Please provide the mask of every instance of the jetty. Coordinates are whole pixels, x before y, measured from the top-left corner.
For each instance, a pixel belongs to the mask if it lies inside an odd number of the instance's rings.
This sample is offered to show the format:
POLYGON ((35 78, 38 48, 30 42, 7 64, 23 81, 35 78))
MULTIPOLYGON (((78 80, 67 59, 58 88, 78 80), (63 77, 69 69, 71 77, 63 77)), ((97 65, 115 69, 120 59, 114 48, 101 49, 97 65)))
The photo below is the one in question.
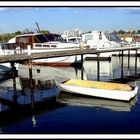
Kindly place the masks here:
MULTIPOLYGON (((33 82, 32 75, 32 60, 39 59, 49 58, 60 57, 77 55, 81 55, 81 61, 85 61, 83 59, 83 55, 90 54, 96 54, 97 56, 97 81, 100 81, 100 61, 98 58, 100 57, 100 53, 113 52, 120 52, 123 54, 123 51, 128 51, 128 56, 130 59, 129 52, 129 51, 133 50, 136 51, 135 56, 135 74, 137 74, 137 57, 138 49, 140 49, 140 47, 136 46, 138 47, 126 47, 110 48, 102 49, 98 50, 86 48, 81 48, 71 49, 60 51, 49 51, 37 53, 38 52, 34 53, 33 52, 30 46, 27 53, 23 53, 25 52, 19 53, 8 55, 0 55, 0 63, 11 63, 11 66, 13 70, 13 84, 14 94, 13 99, 14 100, 10 101, 6 99, 0 98, 0 102, 2 102, 2 103, 12 107, 18 106, 17 102, 16 102, 19 95, 18 94, 16 91, 17 91, 15 73, 14 71, 15 69, 14 63, 23 63, 26 61, 30 62, 29 63, 29 76, 30 82, 29 82, 31 97, 32 101, 34 98, 34 94, 32 90, 33 89, 33 85, 32 80, 33 82)), ((121 65, 121 78, 123 78, 123 60, 122 58, 121 65)), ((123 59, 123 55, 121 56, 123 59)), ((34 101, 33 102, 34 104, 34 101)))
POLYGON ((40 59, 49 58, 59 57, 68 56, 77 55, 81 55, 81 60, 84 58, 82 58, 84 54, 97 54, 97 58, 98 57, 100 53, 111 52, 116 52, 121 51, 123 55, 123 51, 127 51, 129 52, 131 50, 136 50, 136 55, 137 57, 137 52, 140 47, 120 47, 118 48, 109 48, 97 50, 93 49, 84 49, 86 48, 80 49, 82 48, 76 49, 72 49, 61 51, 53 51, 37 53, 31 53, 32 51, 31 49, 29 53, 24 53, 8 55, 1 55, 0 58, 0 63, 22 63, 28 60, 40 59))

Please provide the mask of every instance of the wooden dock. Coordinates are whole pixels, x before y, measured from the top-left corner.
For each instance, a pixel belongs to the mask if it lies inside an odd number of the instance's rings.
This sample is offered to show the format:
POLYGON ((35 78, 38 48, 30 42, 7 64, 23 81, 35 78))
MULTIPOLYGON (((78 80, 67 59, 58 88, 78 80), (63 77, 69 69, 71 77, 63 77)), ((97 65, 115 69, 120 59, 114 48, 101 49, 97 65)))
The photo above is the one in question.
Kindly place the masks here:
MULTIPOLYGON (((14 69, 14 63, 23 63, 24 61, 28 61, 36 59, 52 58, 57 57, 69 56, 76 55, 81 55, 81 62, 82 60, 82 56, 86 54, 97 54, 97 56, 98 58, 100 53, 111 52, 122 52, 123 55, 123 51, 136 50, 135 70, 135 74, 137 74, 137 70, 136 72, 137 66, 137 50, 140 49, 140 47, 123 47, 121 48, 111 48, 99 50, 91 49, 72 49, 61 51, 56 51, 36 53, 24 53, 9 55, 1 55, 0 58, 0 63, 11 63, 11 64, 13 71, 13 82, 14 94, 13 101, 16 101, 18 94, 17 96, 16 89, 16 83, 14 69)), ((29 74, 31 94, 31 99, 34 98, 33 92, 32 90, 33 86, 32 81, 32 73, 31 64, 30 62, 29 69, 29 74)), ((0 99, 0 103, 1 102, 10 106, 17 106, 17 104, 15 104, 15 102, 8 101, 4 99, 0 99)), ((97 61, 97 81, 100 81, 100 64, 98 60, 97 61)), ((121 78, 123 78, 123 60, 122 58, 121 67, 121 78)))
POLYGON ((122 51, 136 50, 136 56, 137 54, 137 50, 140 49, 140 47, 124 47, 120 48, 109 48, 100 50, 90 49, 75 49, 60 51, 43 52, 39 53, 31 53, 31 55, 28 55, 28 53, 24 53, 11 55, 1 55, 0 58, 0 63, 8 63, 6 62, 13 63, 11 62, 17 63, 21 63, 28 60, 40 59, 49 58, 59 57, 68 56, 76 55, 93 54, 98 54, 108 52, 115 52, 120 51, 124 52, 122 51))

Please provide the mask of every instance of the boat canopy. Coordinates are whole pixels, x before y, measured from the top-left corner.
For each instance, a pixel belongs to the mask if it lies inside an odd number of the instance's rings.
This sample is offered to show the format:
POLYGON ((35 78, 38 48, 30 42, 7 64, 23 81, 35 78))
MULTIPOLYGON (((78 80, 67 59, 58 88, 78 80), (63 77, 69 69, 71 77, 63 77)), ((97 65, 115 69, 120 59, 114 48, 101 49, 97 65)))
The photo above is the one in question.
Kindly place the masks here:
POLYGON ((16 36, 16 38, 18 41, 16 42, 21 43, 25 43, 32 42, 31 40, 33 40, 28 38, 34 37, 34 41, 33 42, 36 43, 43 43, 47 42, 54 41, 64 42, 64 40, 61 35, 57 34, 48 34, 41 33, 37 34, 29 34, 16 36))
POLYGON ((47 40, 48 41, 55 41, 66 42, 62 37, 61 35, 57 34, 49 34, 45 35, 45 37, 47 40))

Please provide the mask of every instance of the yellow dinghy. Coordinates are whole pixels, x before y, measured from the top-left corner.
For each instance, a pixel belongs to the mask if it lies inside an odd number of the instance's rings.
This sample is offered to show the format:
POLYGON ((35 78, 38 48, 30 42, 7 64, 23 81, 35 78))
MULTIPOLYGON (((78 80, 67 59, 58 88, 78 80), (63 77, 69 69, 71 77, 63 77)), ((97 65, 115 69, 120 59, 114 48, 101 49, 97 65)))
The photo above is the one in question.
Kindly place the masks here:
POLYGON ((136 96, 138 90, 138 86, 133 86, 128 84, 124 84, 108 82, 94 81, 86 80, 74 79, 70 79, 65 81, 60 78, 55 78, 56 85, 63 91, 73 93, 84 95, 92 96, 97 97, 112 99, 119 100, 128 101, 136 96))

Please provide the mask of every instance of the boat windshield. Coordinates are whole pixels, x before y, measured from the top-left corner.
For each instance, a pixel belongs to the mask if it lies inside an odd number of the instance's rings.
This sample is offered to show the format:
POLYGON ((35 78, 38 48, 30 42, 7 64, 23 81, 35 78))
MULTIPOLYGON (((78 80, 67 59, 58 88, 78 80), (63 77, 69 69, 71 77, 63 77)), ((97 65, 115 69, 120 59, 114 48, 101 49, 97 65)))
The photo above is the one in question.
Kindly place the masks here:
POLYGON ((60 36, 62 35, 52 34, 48 34, 47 36, 46 34, 46 39, 47 37, 48 41, 56 41, 65 42, 65 40, 60 36))
POLYGON ((121 41, 121 40, 116 34, 112 33, 106 33, 105 36, 106 36, 108 40, 113 41, 120 43, 121 41))
POLYGON ((83 38, 83 42, 86 43, 88 43, 86 42, 93 39, 93 35, 84 35, 83 38))
POLYGON ((44 43, 42 42, 56 41, 65 42, 65 40, 60 36, 62 35, 52 34, 40 34, 42 35, 37 35, 36 38, 38 41, 44 43))
POLYGON ((80 44, 82 42, 81 39, 82 38, 71 38, 69 39, 68 40, 68 41, 73 43, 76 44, 80 44))
POLYGON ((82 39, 81 38, 77 38, 78 42, 81 43, 82 41, 82 39))

